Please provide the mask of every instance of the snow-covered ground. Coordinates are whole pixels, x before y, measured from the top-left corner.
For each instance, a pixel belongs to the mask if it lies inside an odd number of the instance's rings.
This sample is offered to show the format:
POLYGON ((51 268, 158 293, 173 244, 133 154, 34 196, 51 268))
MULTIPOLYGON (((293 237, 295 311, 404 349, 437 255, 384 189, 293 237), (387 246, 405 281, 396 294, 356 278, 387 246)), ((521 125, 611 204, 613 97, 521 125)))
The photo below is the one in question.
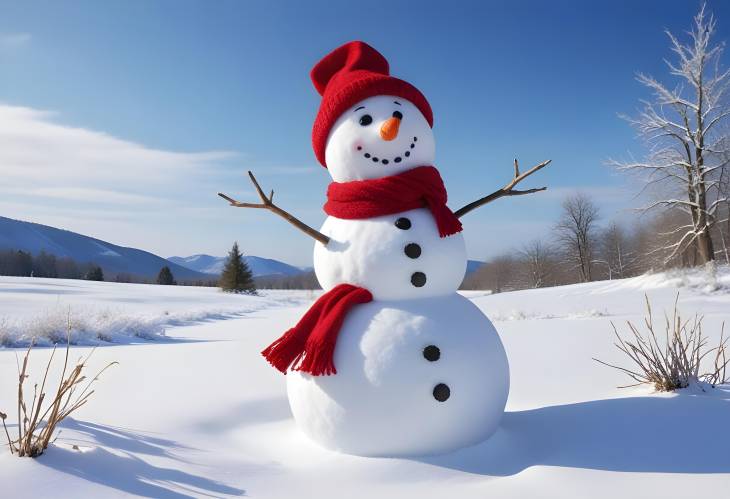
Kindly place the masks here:
POLYGON ((148 339, 165 340, 165 330, 171 327, 243 316, 258 310, 298 305, 311 302, 316 293, 312 291, 285 292, 270 290, 261 292, 259 297, 223 293, 217 288, 148 285, 56 279, 34 279, 0 276, 0 346, 27 346, 34 337, 38 345, 50 345, 60 340, 65 341, 70 324, 72 343, 84 345, 101 345, 111 343, 132 343, 148 339))
MULTIPOLYGON (((624 364, 614 345, 610 324, 643 319, 645 292, 657 313, 670 309, 679 290, 679 308, 688 316, 697 312, 705 315, 705 334, 717 342, 723 320, 730 324, 730 272, 723 268, 714 282, 701 273, 648 276, 625 280, 492 295, 478 292, 465 293, 494 320, 510 359, 512 382, 507 409, 499 432, 483 444, 448 455, 415 459, 375 459, 340 455, 319 448, 297 432, 287 405, 284 376, 269 367, 258 352, 299 318, 315 295, 307 292, 266 292, 260 297, 232 296, 208 289, 0 277, 0 318, 5 318, 5 344, 28 341, 27 333, 42 334, 46 322, 63 333, 69 312, 79 327, 73 338, 82 344, 116 345, 97 349, 90 364, 91 372, 114 360, 120 364, 105 373, 92 400, 64 425, 59 440, 36 461, 0 454, 1 497, 25 498, 177 497, 347 498, 620 497, 723 497, 730 488, 730 387, 657 395, 647 388, 616 389, 627 381, 619 372, 597 364, 591 357, 624 364)), ((18 348, 0 348, 0 407, 14 426, 18 348)), ((32 355, 31 374, 38 377, 51 349, 37 349, 32 355)), ((89 346, 72 347, 74 357, 89 351, 89 346)))

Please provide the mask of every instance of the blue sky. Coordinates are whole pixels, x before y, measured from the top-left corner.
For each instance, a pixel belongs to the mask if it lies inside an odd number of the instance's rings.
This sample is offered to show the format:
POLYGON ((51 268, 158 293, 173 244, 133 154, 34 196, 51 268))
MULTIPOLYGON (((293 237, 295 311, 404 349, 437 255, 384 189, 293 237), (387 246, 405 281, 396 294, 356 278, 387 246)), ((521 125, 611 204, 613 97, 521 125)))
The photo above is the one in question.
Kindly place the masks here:
MULTIPOLYGON (((418 86, 434 108, 437 160, 454 209, 502 185, 511 175, 511 159, 517 156, 525 167, 551 157, 553 164, 532 182, 550 186, 547 193, 498 201, 464 218, 469 256, 481 259, 549 234, 564 195, 577 189, 587 192, 600 204, 604 220, 633 218, 626 208, 636 204, 637 181, 620 177, 603 164, 609 158, 642 153, 631 129, 616 113, 632 113, 647 94, 633 78, 638 70, 666 79, 662 59, 670 56, 664 27, 678 34, 688 28, 699 3, 685 0, 601 2, 556 1, 426 2, 279 2, 130 1, 0 2, 0 172, 7 180, 0 187, 0 215, 54 225, 167 256, 197 253, 223 254, 237 238, 245 252, 309 266, 312 242, 271 214, 229 208, 214 195, 219 190, 254 200, 244 172, 252 168, 266 188, 275 188, 280 205, 316 227, 325 219, 321 209, 329 176, 315 161, 310 144, 311 124, 320 101, 307 76, 312 65, 333 48, 352 39, 364 39, 389 58, 392 73, 418 86)), ((718 18, 718 40, 727 40, 730 27, 730 4, 712 0, 708 5, 718 18)))

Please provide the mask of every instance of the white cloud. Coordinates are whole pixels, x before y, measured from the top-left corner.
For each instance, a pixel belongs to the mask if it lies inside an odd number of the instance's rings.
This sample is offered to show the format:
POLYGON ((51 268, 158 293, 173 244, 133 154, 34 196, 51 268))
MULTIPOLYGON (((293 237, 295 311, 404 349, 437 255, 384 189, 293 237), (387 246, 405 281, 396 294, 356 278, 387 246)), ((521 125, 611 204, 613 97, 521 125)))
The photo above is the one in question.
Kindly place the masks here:
POLYGON ((0 197, 21 196, 39 201, 57 199, 78 202, 94 202, 101 205, 116 204, 155 203, 162 199, 172 199, 209 175, 216 163, 234 156, 232 152, 218 151, 187 153, 154 149, 100 132, 61 125, 51 121, 55 114, 28 108, 0 105, 0 173, 2 177, 0 197))
POLYGON ((29 33, 0 33, 0 48, 5 49, 11 49, 23 46, 27 44, 31 41, 32 37, 29 33))
POLYGON ((35 187, 39 185, 81 187, 89 185, 118 192, 133 186, 135 191, 147 184, 167 183, 199 169, 205 165, 232 157, 232 153, 224 151, 185 153, 153 149, 100 132, 57 124, 51 121, 54 114, 29 108, 0 105, 0 163, 4 179, 4 185, 32 182, 35 187))
POLYGON ((8 194, 13 193, 19 196, 40 198, 45 199, 56 199, 76 202, 95 203, 100 203, 113 205, 148 204, 164 204, 166 200, 155 197, 109 190, 83 187, 50 187, 32 188, 8 188, 0 190, 8 194))
MULTIPOLYGON (((0 104, 0 215, 54 225, 117 241, 115 227, 119 223, 136 228, 141 240, 146 234, 153 234, 160 223, 170 226, 181 222, 181 214, 190 214, 193 206, 202 213, 208 206, 223 206, 214 194, 221 185, 230 185, 231 168, 225 168, 224 161, 238 156, 229 151, 180 152, 152 148, 93 130, 62 125, 53 120, 57 117, 54 113, 28 108, 0 104)), ((201 216, 193 211, 192 216, 201 216)))

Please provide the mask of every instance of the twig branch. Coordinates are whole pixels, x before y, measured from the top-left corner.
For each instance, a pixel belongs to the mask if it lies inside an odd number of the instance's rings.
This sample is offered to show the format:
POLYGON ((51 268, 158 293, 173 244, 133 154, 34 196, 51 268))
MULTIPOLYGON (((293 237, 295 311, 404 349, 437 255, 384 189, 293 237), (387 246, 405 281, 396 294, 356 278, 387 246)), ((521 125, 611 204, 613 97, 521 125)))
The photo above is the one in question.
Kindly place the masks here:
POLYGON ((28 361, 35 340, 32 340, 23 360, 23 367, 19 374, 18 391, 18 422, 19 434, 17 439, 13 439, 10 435, 5 422, 6 414, 0 412, 0 416, 11 453, 21 457, 37 457, 47 449, 59 424, 87 402, 94 392, 90 387, 106 369, 118 363, 112 362, 101 369, 93 379, 87 382, 86 386, 77 398, 72 398, 76 389, 87 379, 84 370, 93 350, 84 358, 79 360, 66 376, 70 346, 70 319, 69 321, 64 365, 59 385, 48 406, 42 411, 46 400, 45 385, 55 356, 56 346, 53 350, 46 366, 40 392, 37 391, 38 385, 34 385, 34 396, 29 411, 24 396, 23 385, 28 377, 27 372, 28 361))
POLYGON ((523 180, 551 163, 551 160, 544 161, 524 173, 520 174, 518 160, 514 159, 514 175, 511 181, 500 189, 486 196, 466 205, 453 213, 459 218, 475 209, 505 196, 525 195, 543 191, 547 189, 547 187, 534 188, 525 190, 516 190, 513 188, 523 180))
POLYGON ((260 203, 248 203, 240 202, 222 193, 218 193, 219 196, 229 202, 231 206, 243 208, 248 208, 265 209, 274 213, 283 218, 306 234, 325 245, 329 243, 330 239, 329 237, 307 225, 289 213, 275 205, 273 202, 274 191, 272 190, 268 198, 264 193, 252 172, 248 170, 248 174, 262 202, 260 203))

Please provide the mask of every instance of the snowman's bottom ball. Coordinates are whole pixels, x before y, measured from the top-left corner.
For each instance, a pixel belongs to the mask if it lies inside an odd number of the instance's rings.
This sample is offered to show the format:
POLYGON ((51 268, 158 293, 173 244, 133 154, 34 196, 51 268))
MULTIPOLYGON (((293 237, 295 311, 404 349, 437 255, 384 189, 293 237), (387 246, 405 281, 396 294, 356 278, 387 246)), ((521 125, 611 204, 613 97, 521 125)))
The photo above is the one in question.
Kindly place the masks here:
POLYGON ((458 294, 415 300, 373 302, 355 307, 348 315, 339 334, 334 358, 337 374, 330 376, 315 376, 291 371, 287 376, 288 397, 294 417, 302 431, 324 447, 351 454, 367 456, 398 456, 439 454, 477 443, 488 437, 497 429, 506 403, 509 387, 509 370, 505 351, 497 333, 488 318, 469 300, 458 294))

